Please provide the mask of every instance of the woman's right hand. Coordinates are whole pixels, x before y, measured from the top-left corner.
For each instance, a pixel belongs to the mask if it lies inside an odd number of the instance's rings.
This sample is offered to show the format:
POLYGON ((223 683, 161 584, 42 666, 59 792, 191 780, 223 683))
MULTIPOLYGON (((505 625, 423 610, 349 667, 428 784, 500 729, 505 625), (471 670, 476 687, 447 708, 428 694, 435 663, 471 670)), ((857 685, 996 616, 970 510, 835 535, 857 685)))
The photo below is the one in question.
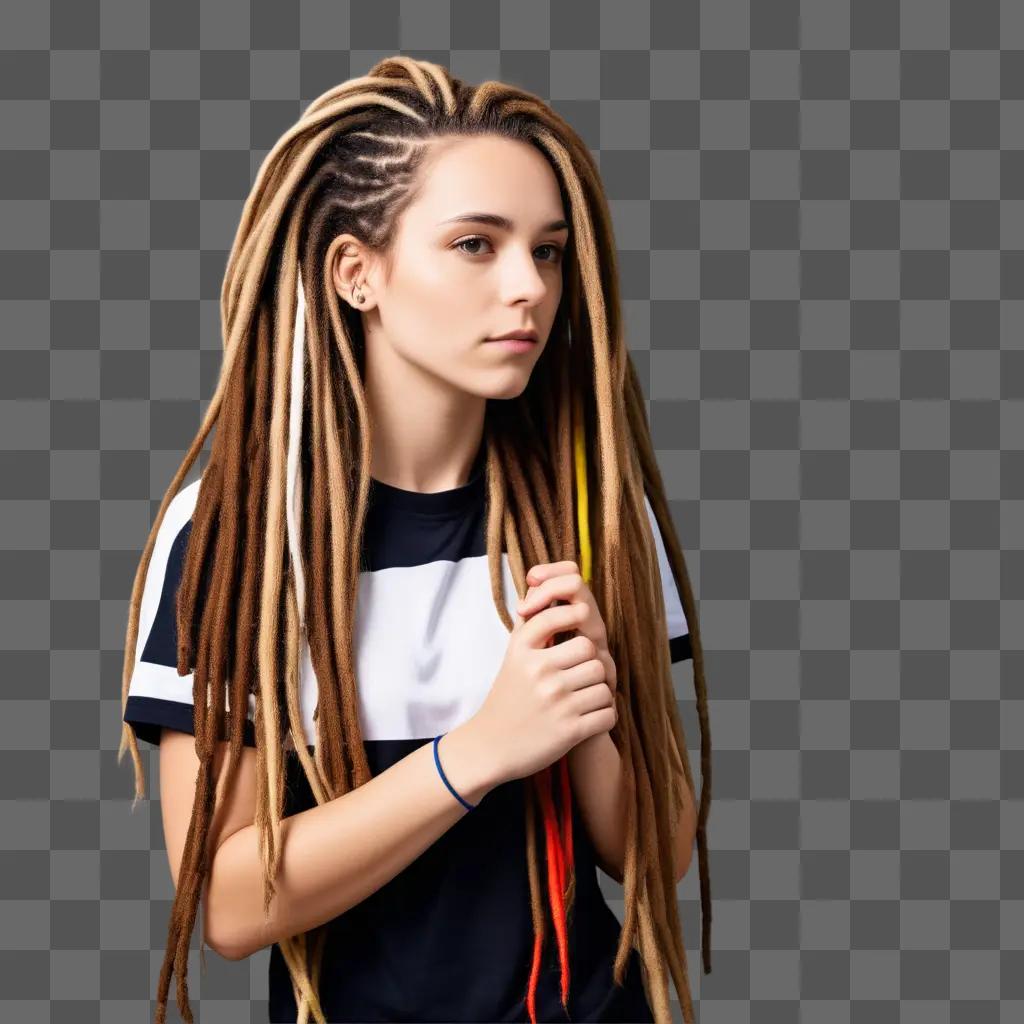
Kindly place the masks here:
POLYGON ((592 640, 581 634, 548 647, 554 634, 575 630, 588 611, 582 602, 554 604, 531 615, 527 621, 516 615, 503 663, 484 702, 469 722, 494 760, 498 776, 504 781, 530 776, 557 761, 569 750, 592 735, 609 731, 618 721, 612 691, 605 682, 605 667, 592 640))

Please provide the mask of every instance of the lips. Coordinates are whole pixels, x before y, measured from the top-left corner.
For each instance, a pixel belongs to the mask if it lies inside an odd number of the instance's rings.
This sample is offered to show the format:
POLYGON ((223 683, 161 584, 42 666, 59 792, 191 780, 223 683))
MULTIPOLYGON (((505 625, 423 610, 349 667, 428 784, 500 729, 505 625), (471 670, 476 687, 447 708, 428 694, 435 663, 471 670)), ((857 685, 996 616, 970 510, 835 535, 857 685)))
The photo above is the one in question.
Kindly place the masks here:
POLYGON ((537 332, 529 331, 513 331, 501 336, 489 338, 488 341, 516 340, 525 341, 536 343, 537 339, 537 332))

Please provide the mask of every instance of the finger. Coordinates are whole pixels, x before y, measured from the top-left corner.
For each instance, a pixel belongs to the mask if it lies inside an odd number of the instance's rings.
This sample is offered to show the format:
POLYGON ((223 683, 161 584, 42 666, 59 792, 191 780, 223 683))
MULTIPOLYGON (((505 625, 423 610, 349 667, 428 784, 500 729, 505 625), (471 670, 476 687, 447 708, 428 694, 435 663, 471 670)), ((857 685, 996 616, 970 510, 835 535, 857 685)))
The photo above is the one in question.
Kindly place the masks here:
POLYGON ((617 670, 613 659, 607 649, 601 649, 597 655, 605 667, 605 681, 614 694, 617 688, 617 670))
POLYGON ((560 561, 551 563, 541 563, 534 566, 528 571, 526 578, 529 584, 537 584, 555 575, 559 575, 564 573, 579 572, 578 564, 573 561, 560 561))
POLYGON ((573 602, 542 609, 534 614, 522 628, 528 645, 538 649, 544 648, 550 638, 557 633, 575 630, 586 619, 589 609, 585 602, 573 602))
POLYGON ((548 605, 554 599, 558 598, 566 600, 571 600, 575 598, 581 587, 582 577, 575 573, 570 573, 549 578, 539 585, 531 588, 517 606, 520 614, 527 616, 541 607, 548 605))
POLYGON ((576 688, 572 698, 576 713, 583 714, 607 707, 614 707, 615 699, 602 679, 596 678, 594 671, 590 670, 585 665, 571 670, 581 678, 589 678, 589 682, 583 682, 576 688))
POLYGON ((551 666, 560 670, 566 670, 598 657, 595 653, 595 645, 584 634, 580 633, 561 643, 551 647, 546 655, 551 666))
POLYGON ((517 627, 520 627, 527 621, 538 611, 543 607, 550 607, 564 603, 556 600, 544 605, 537 605, 531 601, 528 611, 526 602, 535 588, 530 588, 524 598, 519 601, 515 608, 516 613, 514 618, 517 627))

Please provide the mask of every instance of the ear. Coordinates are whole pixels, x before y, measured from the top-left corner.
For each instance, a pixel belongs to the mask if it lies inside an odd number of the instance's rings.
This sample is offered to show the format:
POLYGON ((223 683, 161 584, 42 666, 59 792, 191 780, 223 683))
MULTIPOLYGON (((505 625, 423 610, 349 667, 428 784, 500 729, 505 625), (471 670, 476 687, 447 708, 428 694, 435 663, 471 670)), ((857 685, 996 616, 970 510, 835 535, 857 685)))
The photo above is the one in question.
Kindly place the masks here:
POLYGON ((370 254, 366 247, 351 234, 346 233, 338 236, 332 242, 327 253, 327 264, 331 269, 332 280, 338 295, 353 308, 364 313, 375 305, 373 289, 369 283, 371 260, 370 254), (363 298, 362 302, 356 301, 360 294, 363 298))

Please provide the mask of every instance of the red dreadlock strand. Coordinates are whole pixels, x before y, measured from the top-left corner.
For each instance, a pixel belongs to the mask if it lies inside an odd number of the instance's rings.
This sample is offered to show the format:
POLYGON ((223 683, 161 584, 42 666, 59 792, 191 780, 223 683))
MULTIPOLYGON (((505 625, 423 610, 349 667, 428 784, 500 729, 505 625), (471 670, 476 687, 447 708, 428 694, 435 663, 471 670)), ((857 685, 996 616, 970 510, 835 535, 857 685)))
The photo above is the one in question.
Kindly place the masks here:
POLYGON ((563 821, 563 834, 562 845, 564 850, 566 866, 570 873, 574 866, 573 839, 573 820, 572 815, 570 778, 567 758, 562 758, 560 764, 561 794, 563 821))
POLYGON ((564 859, 559 832, 559 825, 552 797, 550 773, 545 783, 549 808, 545 815, 549 863, 553 862, 555 870, 549 875, 548 884, 549 898, 557 943, 561 969, 560 986, 560 996, 563 1007, 567 1009, 569 973, 565 907, 563 898, 564 880, 564 859))
MULTIPOLYGON (((561 982, 560 991, 563 1008, 568 1012, 569 970, 565 906, 563 895, 565 887, 565 858, 553 796, 551 781, 551 767, 534 776, 534 784, 542 808, 544 824, 549 904, 558 947, 561 969, 561 982)), ((535 938, 532 969, 526 998, 532 1024, 536 1024, 536 992, 539 976, 543 936, 538 934, 535 938)), ((564 757, 561 764, 563 795, 567 784, 567 766, 564 757)), ((565 804, 565 808, 571 821, 571 805, 565 804)))
MULTIPOLYGON (((561 833, 552 794, 551 766, 534 776, 533 781, 543 811, 546 849, 549 902, 558 946, 561 969, 561 1002, 568 1016, 568 997, 570 977, 565 903, 567 899, 566 875, 572 878, 574 870, 571 787, 567 756, 563 756, 558 766, 560 787, 561 833)), ((580 535, 580 561, 584 580, 589 583, 591 576, 591 559, 585 453, 580 396, 576 395, 574 405, 575 422, 574 441, 575 475, 577 483, 577 512, 580 535)), ((531 1024, 537 1024, 535 1006, 543 943, 543 933, 535 936, 531 971, 526 998, 531 1024)))

